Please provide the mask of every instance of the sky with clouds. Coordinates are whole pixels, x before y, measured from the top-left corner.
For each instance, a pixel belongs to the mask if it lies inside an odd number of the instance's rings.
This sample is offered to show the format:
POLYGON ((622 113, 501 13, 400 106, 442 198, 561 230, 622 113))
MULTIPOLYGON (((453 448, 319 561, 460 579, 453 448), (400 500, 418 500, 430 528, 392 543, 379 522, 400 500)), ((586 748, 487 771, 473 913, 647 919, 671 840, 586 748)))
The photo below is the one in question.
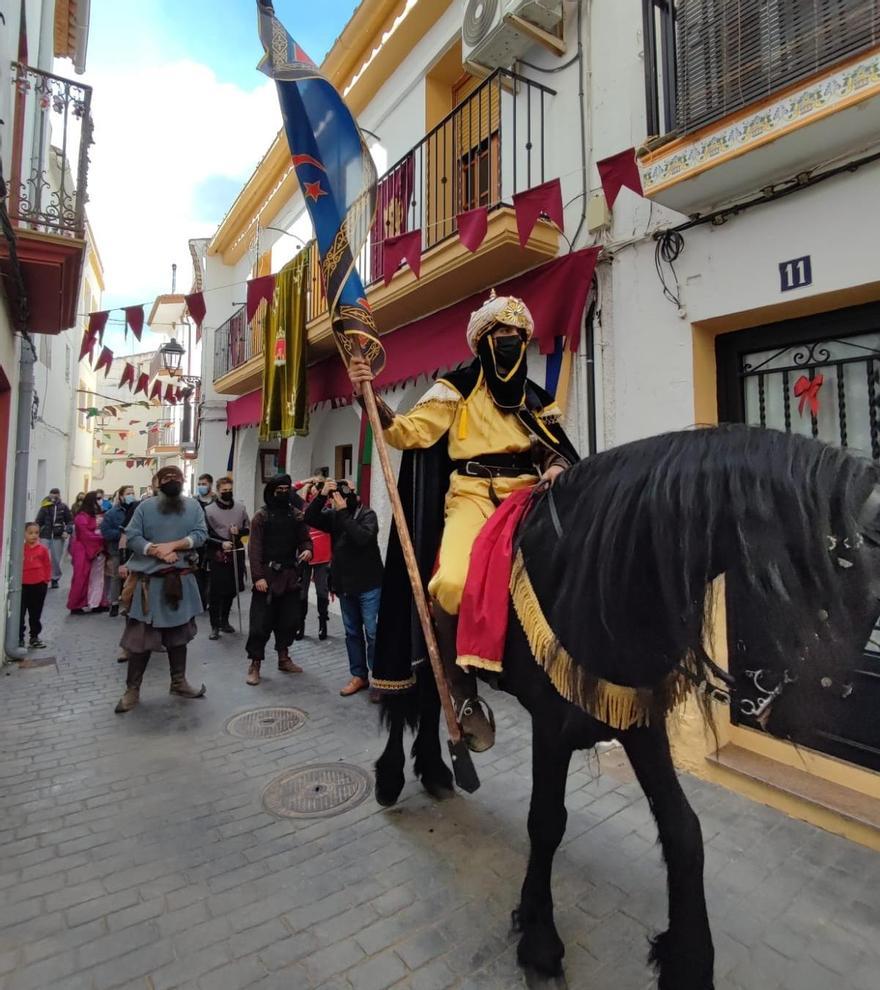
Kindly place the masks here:
MULTIPOLYGON (((87 66, 83 81, 93 86, 94 145, 91 152, 88 212, 105 270, 106 290, 102 308, 151 302, 158 293, 171 291, 171 263, 178 264, 178 290, 188 291, 191 277, 188 238, 210 236, 281 126, 274 85, 254 68, 263 53, 257 33, 255 0, 92 0, 87 66)), ((299 44, 319 64, 357 5, 358 0, 274 0, 276 13, 299 44)), ((136 341, 123 345, 121 330, 111 330, 110 344, 119 354, 133 352, 136 341)), ((144 332, 144 345, 152 346, 163 341, 144 332)))

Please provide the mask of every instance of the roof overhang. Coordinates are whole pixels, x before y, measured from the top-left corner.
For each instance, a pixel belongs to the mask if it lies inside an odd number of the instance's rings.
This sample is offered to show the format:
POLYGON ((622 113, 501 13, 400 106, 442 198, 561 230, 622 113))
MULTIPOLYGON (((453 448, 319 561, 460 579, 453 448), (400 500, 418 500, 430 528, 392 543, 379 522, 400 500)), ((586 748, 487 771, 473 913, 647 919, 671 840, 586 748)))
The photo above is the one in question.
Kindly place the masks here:
POLYGON ((90 0, 56 0, 54 23, 54 57, 71 59, 77 74, 85 73, 90 19, 90 0))

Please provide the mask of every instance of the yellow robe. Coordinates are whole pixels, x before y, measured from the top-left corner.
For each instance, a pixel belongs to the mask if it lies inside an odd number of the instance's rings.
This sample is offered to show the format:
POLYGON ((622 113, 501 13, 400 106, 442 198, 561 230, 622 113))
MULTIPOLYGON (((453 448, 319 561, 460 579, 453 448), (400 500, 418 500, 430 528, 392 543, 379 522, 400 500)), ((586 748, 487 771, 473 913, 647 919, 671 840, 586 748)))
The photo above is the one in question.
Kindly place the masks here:
MULTIPOLYGON (((450 383, 439 379, 406 415, 396 415, 391 426, 384 431, 387 443, 400 450, 428 448, 447 433, 448 452, 452 460, 478 460, 481 455, 529 452, 533 439, 514 413, 501 410, 493 401, 481 374, 475 387, 466 401, 450 383)), ((445 516, 437 569, 427 589, 447 613, 458 614, 473 544, 481 528, 496 508, 489 496, 489 479, 466 476, 453 471, 445 501, 445 516)), ((515 477, 492 479, 497 497, 502 500, 515 491, 535 485, 537 479, 534 473, 515 477)), ((557 406, 551 405, 540 412, 541 418, 550 422, 561 414, 557 406)))

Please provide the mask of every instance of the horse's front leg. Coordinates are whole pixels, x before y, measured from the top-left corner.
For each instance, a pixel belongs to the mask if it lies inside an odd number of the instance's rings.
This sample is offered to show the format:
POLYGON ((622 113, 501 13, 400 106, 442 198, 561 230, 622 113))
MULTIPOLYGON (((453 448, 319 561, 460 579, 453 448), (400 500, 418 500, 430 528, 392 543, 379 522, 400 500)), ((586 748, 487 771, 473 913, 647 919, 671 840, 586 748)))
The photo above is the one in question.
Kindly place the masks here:
POLYGON ((522 888, 519 908, 514 913, 514 924, 521 932, 517 955, 521 965, 533 968, 543 974, 555 976, 561 973, 564 947, 554 924, 551 884, 552 861, 566 828, 565 787, 572 751, 571 747, 562 741, 559 721, 533 718, 533 785, 528 822, 531 848, 527 872, 522 888))
POLYGON ((454 792, 453 773, 443 760, 440 733, 441 703, 435 679, 429 663, 421 663, 417 669, 417 688, 419 700, 419 724, 412 750, 414 762, 414 771, 425 789, 432 797, 443 798, 454 792))
POLYGON ((682 790, 673 765, 665 725, 628 730, 620 738, 640 784, 645 793, 657 824, 668 875, 669 928, 653 940, 650 960, 659 970, 659 990, 713 990, 714 950, 707 916, 703 878, 703 842, 699 820, 682 790))
POLYGON ((402 792, 405 781, 404 769, 405 765, 405 755, 403 738, 407 720, 406 707, 409 699, 395 696, 386 696, 382 701, 381 721, 388 728, 388 738, 385 748, 375 764, 375 795, 379 804, 386 807, 394 805, 402 792))

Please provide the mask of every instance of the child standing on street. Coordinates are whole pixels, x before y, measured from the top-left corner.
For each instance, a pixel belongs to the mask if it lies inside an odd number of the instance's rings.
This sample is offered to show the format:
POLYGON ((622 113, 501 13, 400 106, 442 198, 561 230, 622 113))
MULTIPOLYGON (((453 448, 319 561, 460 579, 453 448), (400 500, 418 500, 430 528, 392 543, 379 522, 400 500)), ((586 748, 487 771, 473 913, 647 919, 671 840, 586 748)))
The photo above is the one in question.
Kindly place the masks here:
POLYGON ((36 522, 28 522, 25 527, 25 537, 23 566, 19 646, 25 647, 25 614, 27 613, 29 628, 29 649, 43 649, 46 645, 39 639, 42 628, 41 616, 48 586, 51 578, 51 562, 48 550, 40 542, 40 528, 36 522))

